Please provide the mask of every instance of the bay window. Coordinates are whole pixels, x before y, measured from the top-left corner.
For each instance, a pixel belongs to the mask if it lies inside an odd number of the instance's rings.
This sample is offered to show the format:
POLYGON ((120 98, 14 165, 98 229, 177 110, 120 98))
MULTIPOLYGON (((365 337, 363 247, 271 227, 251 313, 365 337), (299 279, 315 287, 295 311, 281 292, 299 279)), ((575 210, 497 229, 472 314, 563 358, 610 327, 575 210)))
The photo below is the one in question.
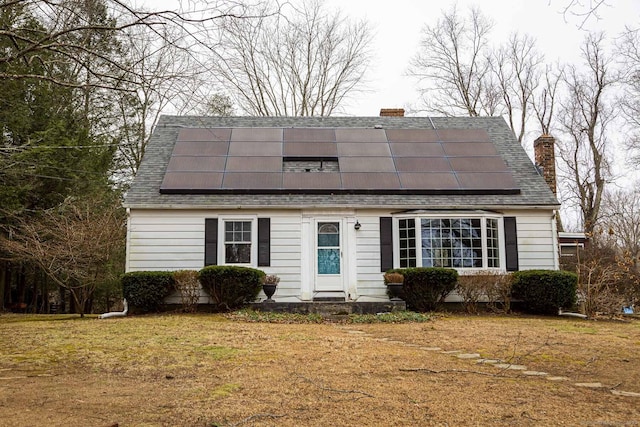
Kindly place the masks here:
POLYGON ((501 269, 500 228, 499 218, 485 215, 459 215, 443 216, 419 215, 414 217, 402 217, 396 219, 396 240, 397 256, 396 263, 400 268, 415 267, 442 267, 460 269, 501 269))

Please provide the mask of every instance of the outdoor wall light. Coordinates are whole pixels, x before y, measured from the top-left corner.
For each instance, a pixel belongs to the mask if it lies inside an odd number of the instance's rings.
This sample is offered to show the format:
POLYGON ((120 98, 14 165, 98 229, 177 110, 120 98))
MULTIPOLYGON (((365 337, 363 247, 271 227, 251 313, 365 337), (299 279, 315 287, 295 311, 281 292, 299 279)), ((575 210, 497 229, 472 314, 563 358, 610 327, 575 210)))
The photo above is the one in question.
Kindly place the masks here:
POLYGON ((357 219, 356 222, 354 225, 355 230, 359 230, 361 227, 361 225, 357 219))

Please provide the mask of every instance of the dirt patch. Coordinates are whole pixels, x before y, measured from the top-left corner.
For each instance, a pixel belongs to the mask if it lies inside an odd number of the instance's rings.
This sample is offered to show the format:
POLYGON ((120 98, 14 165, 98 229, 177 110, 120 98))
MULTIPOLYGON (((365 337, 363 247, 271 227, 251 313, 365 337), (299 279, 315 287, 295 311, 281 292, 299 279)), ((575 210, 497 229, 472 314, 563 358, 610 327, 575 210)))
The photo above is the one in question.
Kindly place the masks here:
POLYGON ((58 317, 1 315, 0 320, 0 424, 7 426, 49 425, 119 426, 200 426, 401 425, 640 425, 640 398, 613 394, 610 389, 640 393, 640 322, 598 322, 569 319, 443 316, 426 323, 392 324, 277 324, 233 322, 216 315, 150 316, 103 320, 58 317), (460 359, 454 351, 526 366, 527 370, 539 371, 567 379, 556 381, 476 362, 476 358, 460 359), (602 383, 602 388, 576 387, 575 383, 602 383))

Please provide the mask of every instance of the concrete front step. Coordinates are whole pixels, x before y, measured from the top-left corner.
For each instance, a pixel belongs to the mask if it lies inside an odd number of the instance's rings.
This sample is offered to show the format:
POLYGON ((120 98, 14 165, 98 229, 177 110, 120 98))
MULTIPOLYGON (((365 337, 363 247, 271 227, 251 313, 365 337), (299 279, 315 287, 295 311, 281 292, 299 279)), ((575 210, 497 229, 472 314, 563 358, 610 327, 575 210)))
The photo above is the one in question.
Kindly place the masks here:
POLYGON ((254 303, 250 304, 250 308, 258 311, 309 314, 319 314, 327 316, 345 315, 352 314, 374 314, 384 312, 393 312, 406 310, 406 303, 402 301, 361 302, 341 302, 331 301, 321 302, 315 301, 313 302, 268 302, 254 303))

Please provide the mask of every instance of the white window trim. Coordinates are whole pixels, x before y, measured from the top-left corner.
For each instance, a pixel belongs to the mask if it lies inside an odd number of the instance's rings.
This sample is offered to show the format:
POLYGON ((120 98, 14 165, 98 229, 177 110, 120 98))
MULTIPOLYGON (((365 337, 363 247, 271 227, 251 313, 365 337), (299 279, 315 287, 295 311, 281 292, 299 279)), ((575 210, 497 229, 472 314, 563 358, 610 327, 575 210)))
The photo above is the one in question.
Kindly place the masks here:
POLYGON ((230 265, 252 267, 256 268, 257 264, 258 251, 257 230, 257 215, 245 216, 226 215, 218 217, 219 224, 218 229, 218 265, 230 265), (250 263, 225 263, 225 226, 226 222, 242 222, 251 222, 251 248, 250 263))
POLYGON ((400 268, 400 255, 399 220, 404 219, 415 219, 416 245, 416 267, 422 267, 421 228, 421 219, 444 219, 467 218, 475 219, 479 218, 481 222, 482 246, 482 259, 483 267, 461 268, 452 267, 462 274, 473 274, 474 272, 485 271, 506 272, 506 251, 504 231, 503 215, 493 213, 473 211, 466 212, 436 212, 407 214, 393 215, 393 260, 394 268, 400 268), (487 242, 486 219, 496 219, 498 224, 498 241, 499 259, 500 267, 486 267, 488 264, 488 251, 487 242))

